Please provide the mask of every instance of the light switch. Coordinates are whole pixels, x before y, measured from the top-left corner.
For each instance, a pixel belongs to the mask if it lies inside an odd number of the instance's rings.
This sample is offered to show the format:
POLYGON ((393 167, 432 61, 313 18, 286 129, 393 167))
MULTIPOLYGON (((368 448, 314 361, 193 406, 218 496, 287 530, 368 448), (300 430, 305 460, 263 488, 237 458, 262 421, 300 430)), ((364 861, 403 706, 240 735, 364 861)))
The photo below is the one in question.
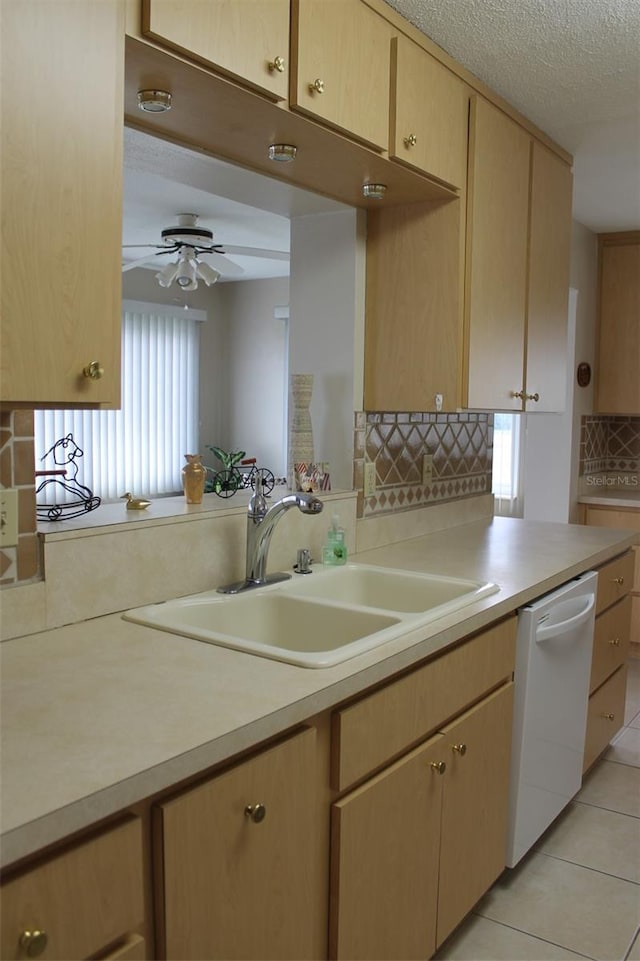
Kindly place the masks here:
POLYGON ((7 547, 16 546, 18 542, 18 491, 15 489, 0 489, 0 547, 7 547))

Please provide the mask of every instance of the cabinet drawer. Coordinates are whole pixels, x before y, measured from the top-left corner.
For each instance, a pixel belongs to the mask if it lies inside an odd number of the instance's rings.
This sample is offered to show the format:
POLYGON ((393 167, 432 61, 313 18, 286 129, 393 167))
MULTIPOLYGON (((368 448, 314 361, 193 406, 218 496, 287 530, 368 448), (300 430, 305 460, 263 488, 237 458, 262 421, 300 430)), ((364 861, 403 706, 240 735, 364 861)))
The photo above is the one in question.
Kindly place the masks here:
POLYGON ((633 583, 635 556, 634 551, 629 551, 601 567, 598 572, 598 584, 596 606, 596 614, 613 604, 629 592, 633 583))
POLYGON ((516 617, 511 617, 430 662, 334 714, 332 720, 332 788, 341 791, 419 741, 512 674, 515 658, 516 617))
POLYGON ((590 686, 591 693, 598 688, 614 671, 624 663, 628 655, 630 634, 631 612, 631 596, 627 596, 604 612, 596 619, 595 627, 590 686))
POLYGON ((29 956, 19 941, 24 932, 40 931, 46 935, 46 948, 37 956, 46 961, 53 959, 78 959, 91 956, 141 925, 144 919, 142 843, 141 822, 137 818, 73 848, 4 884, 1 890, 2 922, 1 955, 4 960, 29 956))
POLYGON ((590 697, 588 710, 583 772, 587 770, 599 756, 622 726, 624 718, 627 669, 624 665, 590 697))

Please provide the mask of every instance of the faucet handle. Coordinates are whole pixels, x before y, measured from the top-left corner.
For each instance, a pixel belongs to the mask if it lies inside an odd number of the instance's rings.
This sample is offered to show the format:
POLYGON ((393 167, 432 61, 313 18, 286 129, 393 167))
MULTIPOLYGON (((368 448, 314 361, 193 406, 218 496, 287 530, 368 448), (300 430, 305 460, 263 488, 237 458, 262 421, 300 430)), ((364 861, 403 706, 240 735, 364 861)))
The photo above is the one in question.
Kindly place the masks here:
POLYGON ((254 491, 250 499, 248 507, 248 516, 257 519, 264 517, 267 511, 267 503, 263 491, 263 480, 258 472, 254 478, 254 491))
POLYGON ((308 574, 312 573, 311 569, 312 559, 310 550, 307 548, 300 548, 297 552, 297 563, 293 565, 298 574, 308 574))

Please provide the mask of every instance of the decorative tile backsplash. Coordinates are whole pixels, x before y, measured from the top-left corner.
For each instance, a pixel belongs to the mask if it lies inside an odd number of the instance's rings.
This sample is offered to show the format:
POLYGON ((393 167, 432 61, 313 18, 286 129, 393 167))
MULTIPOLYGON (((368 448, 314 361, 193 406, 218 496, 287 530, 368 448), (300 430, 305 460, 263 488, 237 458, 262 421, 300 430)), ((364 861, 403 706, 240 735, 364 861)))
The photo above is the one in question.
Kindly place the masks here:
POLYGON ((603 472, 636 473, 640 470, 640 416, 587 415, 582 418, 581 427, 579 473, 584 476, 603 472))
POLYGON ((18 489, 18 509, 19 525, 17 546, 4 548, 0 552, 0 585, 8 585, 30 580, 40 573, 40 549, 36 532, 33 421, 33 411, 1 411, 0 416, 0 483, 2 487, 18 489))
POLYGON ((485 413, 438 414, 415 412, 392 413, 382 412, 357 412, 355 416, 354 449, 354 486, 358 492, 358 516, 363 517, 422 507, 432 504, 489 493, 491 489, 493 438, 493 415, 485 413), (365 463, 372 463, 375 467, 375 494, 364 497, 365 463), (425 454, 432 456, 431 479, 423 484, 423 464, 425 454))

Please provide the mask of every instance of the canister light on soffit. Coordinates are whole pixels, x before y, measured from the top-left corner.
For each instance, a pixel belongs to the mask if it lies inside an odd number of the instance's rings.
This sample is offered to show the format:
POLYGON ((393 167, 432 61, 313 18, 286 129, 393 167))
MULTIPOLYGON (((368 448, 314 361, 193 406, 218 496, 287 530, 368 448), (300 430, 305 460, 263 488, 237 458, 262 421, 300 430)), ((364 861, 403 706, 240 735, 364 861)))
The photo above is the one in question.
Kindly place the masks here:
POLYGON ((172 96, 170 92, 159 90, 147 90, 140 90, 137 95, 138 103, 138 108, 145 112, 160 113, 169 111, 171 107, 172 96))
POLYGON ((294 161, 297 154, 297 148, 295 145, 278 143, 269 145, 268 152, 268 157, 269 159, 277 162, 286 163, 294 161))

